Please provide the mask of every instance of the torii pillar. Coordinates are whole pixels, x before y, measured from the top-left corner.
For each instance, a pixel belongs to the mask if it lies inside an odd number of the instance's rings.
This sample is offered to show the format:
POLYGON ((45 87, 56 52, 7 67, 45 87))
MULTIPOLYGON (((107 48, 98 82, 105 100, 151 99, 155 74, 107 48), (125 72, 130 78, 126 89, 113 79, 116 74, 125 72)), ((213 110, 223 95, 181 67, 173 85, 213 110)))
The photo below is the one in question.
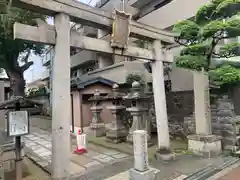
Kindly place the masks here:
POLYGON ((160 40, 155 40, 152 45, 153 51, 155 54, 155 58, 158 60, 152 61, 151 66, 152 64, 152 70, 153 88, 154 96, 155 110, 157 127, 158 139, 158 149, 155 155, 157 159, 166 161, 175 159, 174 158, 174 154, 171 152, 170 147, 170 139, 169 135, 168 118, 167 114, 166 97, 164 79, 164 69, 163 62, 166 57, 163 52, 163 49, 162 44, 160 40))
POLYGON ((52 119, 52 169, 51 174, 53 180, 65 180, 69 179, 69 174, 70 152, 70 133, 69 129, 71 113, 70 109, 71 105, 70 100, 70 20, 69 16, 61 13, 55 16, 56 42, 55 49, 55 53, 54 60, 52 68, 52 119))

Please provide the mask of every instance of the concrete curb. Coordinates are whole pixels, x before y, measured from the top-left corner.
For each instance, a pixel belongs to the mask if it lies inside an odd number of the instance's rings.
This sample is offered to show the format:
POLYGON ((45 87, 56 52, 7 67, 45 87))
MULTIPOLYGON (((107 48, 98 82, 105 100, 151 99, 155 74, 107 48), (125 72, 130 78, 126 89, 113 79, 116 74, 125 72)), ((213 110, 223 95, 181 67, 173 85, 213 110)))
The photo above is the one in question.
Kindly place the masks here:
POLYGON ((222 177, 228 173, 232 170, 240 166, 240 162, 238 162, 234 164, 219 172, 212 176, 205 180, 217 180, 222 177))
POLYGON ((122 150, 114 147, 109 147, 111 146, 106 145, 96 142, 89 140, 88 141, 88 142, 101 147, 108 149, 119 151, 120 153, 124 153, 128 155, 133 156, 133 153, 131 153, 127 151, 122 150))

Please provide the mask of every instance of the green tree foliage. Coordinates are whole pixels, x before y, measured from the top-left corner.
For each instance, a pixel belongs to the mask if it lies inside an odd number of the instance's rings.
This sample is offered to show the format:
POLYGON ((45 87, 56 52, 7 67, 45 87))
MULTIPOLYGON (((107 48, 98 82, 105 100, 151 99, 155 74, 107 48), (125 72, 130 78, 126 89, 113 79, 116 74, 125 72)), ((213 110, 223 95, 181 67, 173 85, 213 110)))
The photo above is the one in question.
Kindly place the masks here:
POLYGON ((127 84, 131 87, 133 82, 137 81, 138 82, 139 82, 141 86, 144 86, 145 85, 145 81, 143 80, 142 76, 141 76, 137 74, 129 74, 126 78, 126 84, 127 84))
POLYGON ((49 95, 48 91, 47 91, 46 87, 41 87, 39 88, 33 88, 29 89, 27 95, 28 97, 41 96, 45 96, 49 95))
POLYGON ((11 85, 12 90, 14 95, 24 95, 25 81, 23 77, 24 71, 28 69, 34 63, 28 59, 31 53, 38 55, 42 54, 44 49, 43 45, 36 44, 20 40, 15 40, 13 37, 13 26, 15 22, 17 22, 32 25, 36 25, 36 19, 45 20, 45 16, 18 8, 12 7, 12 0, 0 0, 0 68, 4 69, 10 79, 11 85))
POLYGON ((236 38, 240 35, 240 0, 213 0, 199 8, 193 20, 185 20, 178 23, 174 26, 173 31, 179 35, 175 39, 177 43, 185 47, 181 51, 180 56, 176 57, 176 64, 178 67, 191 69, 199 71, 203 69, 210 73, 210 79, 216 84, 220 86, 230 85, 235 84, 240 82, 240 71, 239 67, 240 59, 239 57, 239 63, 234 63, 225 59, 240 55, 240 43, 231 43, 227 44, 223 43, 223 39, 236 38), (215 66, 217 62, 218 66, 215 66))

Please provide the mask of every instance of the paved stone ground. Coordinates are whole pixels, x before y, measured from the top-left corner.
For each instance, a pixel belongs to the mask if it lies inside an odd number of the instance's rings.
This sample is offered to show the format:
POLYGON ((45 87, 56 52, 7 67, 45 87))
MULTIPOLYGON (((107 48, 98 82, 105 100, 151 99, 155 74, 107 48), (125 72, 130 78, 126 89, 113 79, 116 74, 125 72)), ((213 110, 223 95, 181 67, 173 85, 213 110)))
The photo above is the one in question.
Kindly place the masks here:
MULTIPOLYGON (((82 155, 78 155, 73 153, 71 156, 70 168, 70 172, 73 177, 81 175, 91 171, 103 168, 108 165, 112 165, 113 164, 128 159, 129 155, 116 151, 94 146, 93 144, 88 144, 88 153, 82 155)), ((32 126, 31 131, 32 133, 24 137, 25 146, 25 150, 28 156, 39 165, 47 171, 50 172, 51 162, 51 142, 52 140, 51 133, 32 126)), ((74 152, 76 145, 73 144, 72 147, 73 152, 74 152)))
MULTIPOLYGON (((150 162, 150 166, 153 168, 159 169, 160 171, 157 175, 157 176, 156 180, 182 180, 187 176, 211 164, 217 167, 222 164, 226 159, 222 157, 218 157, 213 159, 205 159, 197 157, 190 155, 185 155, 178 157, 175 161, 167 162, 169 163, 160 162, 155 160, 155 161, 150 162)), ((77 180, 130 180, 125 178, 129 177, 128 176, 128 170, 134 166, 133 163, 133 159, 130 159, 123 161, 112 165, 102 169, 92 172, 89 173, 87 172, 83 175, 77 178, 77 180)))
MULTIPOLYGON (((128 170, 133 167, 133 158, 126 154, 121 153, 117 151, 104 148, 89 143, 87 146, 89 151, 88 153, 80 156, 72 154, 71 163, 71 172, 74 180, 125 180, 124 178, 128 177, 128 170)), ((175 161, 172 161, 167 163, 159 162, 155 160, 150 162, 150 167, 158 169, 161 171, 157 174, 157 180, 183 180, 186 176, 195 172, 205 167, 210 164, 218 166, 224 162, 225 158, 221 157, 210 159, 205 159, 190 155, 183 155, 177 157, 175 161)), ((43 167, 50 172, 49 164, 51 163, 51 135, 50 131, 51 125, 51 120, 45 120, 39 117, 37 118, 32 118, 31 121, 32 128, 31 129, 31 134, 24 139, 26 143, 28 154, 32 159, 43 167)), ((73 145, 72 149, 74 150, 75 146, 73 145)))
POLYGON ((239 166, 232 169, 221 177, 216 179, 217 180, 239 180, 240 178, 240 166, 238 165, 239 166))

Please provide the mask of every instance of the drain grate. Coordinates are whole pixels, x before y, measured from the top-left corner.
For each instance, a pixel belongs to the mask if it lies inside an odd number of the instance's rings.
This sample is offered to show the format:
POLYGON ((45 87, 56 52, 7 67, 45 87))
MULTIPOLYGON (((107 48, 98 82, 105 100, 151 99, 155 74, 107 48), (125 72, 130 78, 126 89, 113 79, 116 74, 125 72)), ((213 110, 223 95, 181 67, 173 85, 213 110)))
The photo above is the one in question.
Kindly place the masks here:
POLYGON ((219 166, 215 167, 217 166, 209 165, 202 169, 192 174, 185 178, 183 179, 186 180, 204 180, 212 176, 218 172, 240 161, 239 160, 238 158, 230 157, 228 158, 226 158, 225 162, 219 166))

